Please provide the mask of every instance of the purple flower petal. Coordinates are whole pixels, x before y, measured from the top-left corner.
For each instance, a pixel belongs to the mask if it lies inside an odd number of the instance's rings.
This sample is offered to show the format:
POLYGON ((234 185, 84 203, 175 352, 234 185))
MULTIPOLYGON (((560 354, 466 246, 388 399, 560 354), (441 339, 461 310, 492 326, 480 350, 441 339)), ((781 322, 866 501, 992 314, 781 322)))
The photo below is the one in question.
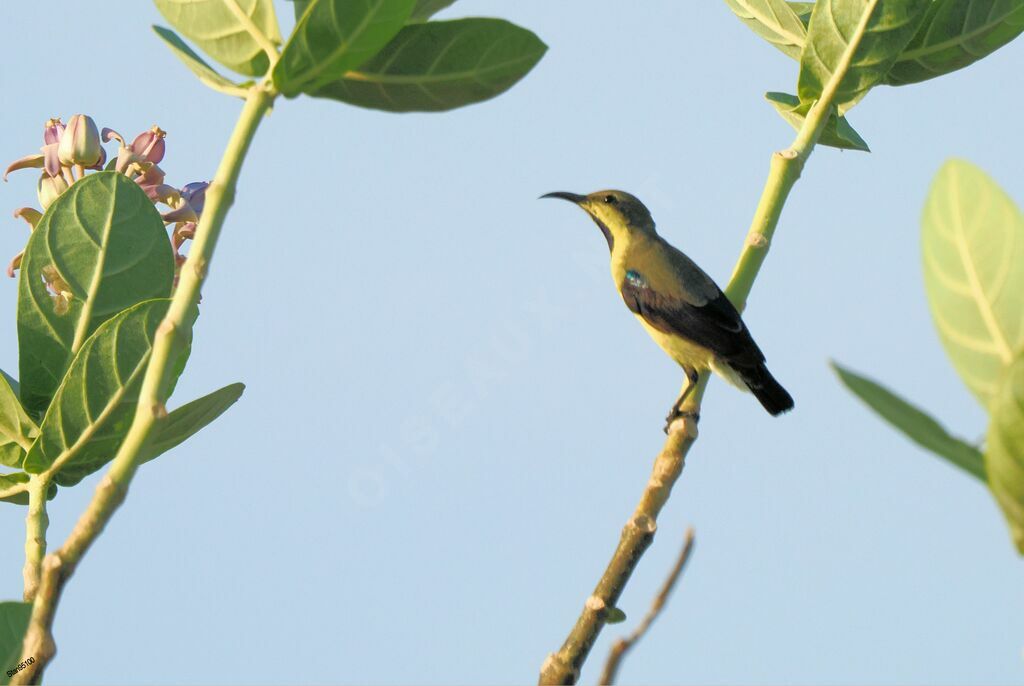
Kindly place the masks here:
POLYGON ((58 152, 59 147, 59 143, 50 143, 41 148, 44 158, 44 163, 43 168, 50 177, 56 177, 61 175, 61 165, 58 152))
POLYGON ((205 204, 205 198, 207 190, 211 182, 202 181, 204 182, 192 182, 184 186, 181 190, 181 194, 183 198, 192 208, 197 215, 201 215, 205 204))
POLYGON ((61 122, 60 118, 54 118, 47 121, 44 127, 44 144, 49 145, 58 144, 65 129, 65 125, 61 122))

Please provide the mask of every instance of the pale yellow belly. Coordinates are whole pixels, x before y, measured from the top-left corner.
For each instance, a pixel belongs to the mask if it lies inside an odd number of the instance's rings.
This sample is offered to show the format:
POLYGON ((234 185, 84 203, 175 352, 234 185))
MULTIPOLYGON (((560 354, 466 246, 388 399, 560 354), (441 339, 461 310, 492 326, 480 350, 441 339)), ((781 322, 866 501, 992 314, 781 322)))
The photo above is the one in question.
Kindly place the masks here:
POLYGON ((634 315, 653 339, 667 354, 681 366, 694 368, 699 371, 710 370, 734 386, 742 390, 748 390, 747 386, 740 377, 727 363, 717 360, 712 351, 707 348, 677 336, 671 336, 660 331, 649 324, 640 315, 634 315))

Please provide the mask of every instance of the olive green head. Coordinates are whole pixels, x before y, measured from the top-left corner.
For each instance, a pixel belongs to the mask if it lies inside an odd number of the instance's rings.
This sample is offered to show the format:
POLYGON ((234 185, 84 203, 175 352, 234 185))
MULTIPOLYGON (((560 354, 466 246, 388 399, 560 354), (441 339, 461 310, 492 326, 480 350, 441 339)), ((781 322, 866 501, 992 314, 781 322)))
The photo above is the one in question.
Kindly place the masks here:
POLYGON ((586 212, 602 231, 609 244, 609 249, 613 249, 616 238, 623 238, 634 233, 655 234, 655 224, 648 209, 634 195, 618 190, 602 190, 584 196, 567 192, 554 192, 546 194, 541 198, 560 198, 574 203, 586 212))

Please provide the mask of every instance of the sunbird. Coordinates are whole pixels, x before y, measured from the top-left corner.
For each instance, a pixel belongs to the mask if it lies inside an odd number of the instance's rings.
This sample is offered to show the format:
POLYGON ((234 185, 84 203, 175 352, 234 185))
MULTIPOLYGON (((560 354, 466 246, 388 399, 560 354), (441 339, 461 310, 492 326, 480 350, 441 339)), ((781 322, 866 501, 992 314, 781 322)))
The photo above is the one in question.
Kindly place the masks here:
POLYGON ((687 415, 682 410, 683 403, 696 386, 699 372, 709 369, 740 389, 751 391, 769 414, 776 416, 793 408, 793 399, 767 369, 764 355, 755 342, 737 310, 712 279, 693 261, 657 234, 651 213, 636 197, 623 191, 605 190, 585 195, 559 191, 546 194, 541 198, 560 198, 576 204, 588 214, 600 229, 607 241, 611 256, 611 272, 616 287, 623 300, 657 344, 684 370, 687 382, 666 418, 666 433, 674 420, 687 415))

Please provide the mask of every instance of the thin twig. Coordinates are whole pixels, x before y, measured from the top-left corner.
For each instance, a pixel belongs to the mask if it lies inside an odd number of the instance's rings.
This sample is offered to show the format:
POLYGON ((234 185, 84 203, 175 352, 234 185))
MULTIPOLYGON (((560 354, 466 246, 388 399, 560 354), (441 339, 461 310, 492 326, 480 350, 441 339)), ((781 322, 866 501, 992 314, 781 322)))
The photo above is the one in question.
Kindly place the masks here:
POLYGON ((603 686, 610 686, 614 683, 619 667, 627 652, 635 646, 643 637, 664 608, 691 555, 694 545, 695 535, 693 527, 689 527, 686 532, 683 546, 675 564, 654 599, 648 612, 638 626, 629 635, 617 639, 610 650, 599 683, 603 686))

